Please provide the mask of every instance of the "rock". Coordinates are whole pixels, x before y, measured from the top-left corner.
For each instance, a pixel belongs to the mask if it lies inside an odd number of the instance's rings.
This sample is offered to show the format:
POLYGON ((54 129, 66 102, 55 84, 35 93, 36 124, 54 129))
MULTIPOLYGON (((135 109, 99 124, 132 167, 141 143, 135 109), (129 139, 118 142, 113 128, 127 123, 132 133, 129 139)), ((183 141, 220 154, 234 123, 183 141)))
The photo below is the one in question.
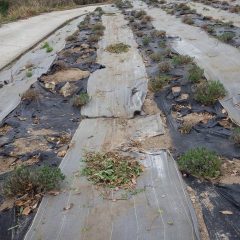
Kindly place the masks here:
POLYGON ((63 151, 59 151, 57 154, 58 157, 64 157, 65 156, 67 151, 65 150, 61 150, 63 151))
POLYGON ((70 84, 68 81, 60 90, 60 93, 65 97, 71 96, 75 92, 77 88, 74 84, 70 84))
POLYGON ((181 91, 181 87, 177 86, 173 86, 175 87, 172 87, 172 92, 175 97, 179 96, 181 91))
POLYGON ((45 84, 45 88, 52 90, 56 89, 55 88, 55 85, 57 85, 53 82, 48 82, 46 83, 45 84))

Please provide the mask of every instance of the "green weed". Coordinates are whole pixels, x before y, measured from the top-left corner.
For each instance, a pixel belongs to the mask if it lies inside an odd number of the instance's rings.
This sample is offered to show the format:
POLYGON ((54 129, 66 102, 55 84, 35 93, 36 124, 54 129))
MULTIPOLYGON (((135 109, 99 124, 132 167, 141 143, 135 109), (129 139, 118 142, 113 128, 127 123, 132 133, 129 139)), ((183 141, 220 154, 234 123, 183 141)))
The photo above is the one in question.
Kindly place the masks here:
POLYGON ((199 83, 201 80, 203 76, 204 70, 199 67, 198 66, 194 64, 190 69, 188 72, 188 80, 189 80, 193 83, 199 83))

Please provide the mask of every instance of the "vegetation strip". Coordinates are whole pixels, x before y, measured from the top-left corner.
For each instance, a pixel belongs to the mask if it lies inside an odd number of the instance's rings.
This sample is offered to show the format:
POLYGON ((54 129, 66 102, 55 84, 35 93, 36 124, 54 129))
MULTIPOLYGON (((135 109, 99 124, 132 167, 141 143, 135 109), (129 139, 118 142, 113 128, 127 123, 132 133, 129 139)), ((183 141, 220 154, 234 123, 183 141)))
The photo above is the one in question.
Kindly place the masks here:
POLYGON ((169 14, 174 15, 178 18, 181 18, 181 21, 186 24, 191 25, 202 28, 205 31, 210 35, 216 38, 221 41, 231 45, 237 48, 240 46, 240 28, 235 26, 234 26, 232 22, 223 22, 219 20, 214 20, 211 16, 207 17, 200 14, 196 12, 196 10, 190 8, 187 4, 183 3, 170 3, 166 4, 164 3, 162 4, 160 3, 154 6, 159 7, 160 7, 169 14))
MULTIPOLYGON (((22 100, 19 106, 5 119, 0 127, 0 150, 1 148, 0 160, 2 164, 0 169, 2 174, 0 183, 3 187, 0 197, 0 204, 4 203, 4 200, 9 201, 5 198, 13 195, 15 204, 14 209, 17 215, 11 218, 12 206, 5 212, 0 211, 0 223, 6 230, 15 224, 16 220, 19 224, 18 229, 13 228, 11 231, 3 233, 7 236, 13 231, 14 234, 23 234, 27 226, 20 223, 27 221, 30 223, 34 215, 29 213, 35 213, 43 194, 52 189, 56 193, 55 189, 64 178, 59 169, 56 168, 68 150, 71 139, 81 119, 79 108, 88 102, 89 98, 86 89, 88 78, 91 73, 103 66, 96 63, 97 42, 102 36, 103 26, 100 32, 102 9, 98 8, 94 13, 86 16, 84 20, 79 26, 79 31, 73 33, 74 37, 68 38, 65 48, 59 53, 57 58, 53 63, 47 74, 40 77, 39 81, 33 84, 29 90, 22 95, 22 100), (95 41, 89 41, 93 36, 95 37, 95 41), (82 29, 83 24, 87 27, 82 29)), ((30 75, 32 66, 28 64, 26 73, 27 77, 31 77, 30 75)), ((42 47, 47 50, 52 48, 47 42, 42 47)))

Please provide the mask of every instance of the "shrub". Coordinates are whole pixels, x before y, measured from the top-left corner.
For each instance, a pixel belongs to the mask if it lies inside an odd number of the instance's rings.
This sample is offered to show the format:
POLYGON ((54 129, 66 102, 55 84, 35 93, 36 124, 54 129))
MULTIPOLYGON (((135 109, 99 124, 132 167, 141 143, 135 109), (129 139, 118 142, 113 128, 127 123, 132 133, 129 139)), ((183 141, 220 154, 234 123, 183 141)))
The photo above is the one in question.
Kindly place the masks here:
POLYGON ((193 124, 190 122, 184 122, 180 128, 180 132, 183 134, 189 134, 191 131, 193 127, 193 124))
POLYGON ((88 94, 86 93, 81 93, 81 94, 73 96, 72 103, 73 106, 76 107, 81 107, 88 103, 90 100, 90 98, 88 94))
POLYGON ((142 171, 142 168, 138 161, 134 159, 127 156, 120 155, 119 153, 113 152, 102 153, 98 152, 87 152, 82 160, 86 163, 86 167, 82 171, 83 175, 87 176, 88 180, 93 181, 93 183, 104 187, 120 187, 127 188, 132 186, 132 180, 135 180, 139 176, 142 171))
POLYGON ((5 195, 8 196, 12 196, 30 194, 44 193, 51 190, 56 189, 59 185, 61 181, 65 178, 60 169, 58 168, 49 167, 47 166, 36 169, 30 169, 24 166, 23 166, 16 168, 12 173, 10 177, 6 180, 3 186, 3 190, 5 195))
POLYGON ((150 80, 149 85, 149 89, 154 92, 156 92, 160 90, 166 85, 170 82, 171 78, 170 76, 165 75, 163 76, 158 76, 153 79, 150 80))
POLYGON ((192 149, 188 151, 180 157, 178 161, 179 167, 181 171, 184 171, 193 175, 202 177, 207 178, 211 178, 218 177, 220 174, 221 161, 219 157, 216 154, 216 153, 204 148, 195 148, 197 149, 192 149))
POLYGON ((223 85, 223 84, 218 81, 211 81, 207 82, 198 86, 196 90, 195 99, 199 102, 205 105, 211 105, 215 103, 218 99, 222 98, 226 95, 226 91, 223 85))
POLYGON ((9 2, 6 0, 1 0, 0 3, 0 14, 4 15, 3 16, 7 15, 7 14, 9 7, 9 2))
POLYGON ((161 53, 153 53, 149 55, 150 59, 155 62, 157 62, 161 61, 162 57, 161 53))
POLYGON ((196 83, 200 82, 201 78, 202 79, 204 71, 201 68, 194 64, 190 69, 188 72, 188 80, 189 80, 194 83, 196 83))
POLYGON ((235 129, 234 127, 232 134, 231 139, 236 145, 240 145, 240 127, 236 127, 235 129))
POLYGON ((148 46, 151 40, 148 36, 144 36, 146 37, 143 37, 142 42, 144 46, 148 46))
POLYGON ((174 56, 173 57, 173 63, 177 65, 187 64, 191 62, 192 62, 192 58, 186 55, 176 55, 174 56))
POLYGON ((231 32, 226 32, 216 37, 221 41, 226 42, 232 41, 231 40, 235 37, 235 33, 231 32))

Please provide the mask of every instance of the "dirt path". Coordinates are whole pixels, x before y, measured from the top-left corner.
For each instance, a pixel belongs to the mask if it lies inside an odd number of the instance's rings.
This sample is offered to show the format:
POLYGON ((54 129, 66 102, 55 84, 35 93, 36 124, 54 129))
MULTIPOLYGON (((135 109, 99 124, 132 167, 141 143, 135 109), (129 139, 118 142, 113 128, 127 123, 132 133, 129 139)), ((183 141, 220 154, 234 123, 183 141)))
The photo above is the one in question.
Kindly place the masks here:
POLYGON ((207 79, 218 80, 223 83, 228 92, 228 97, 221 101, 221 102, 226 109, 233 120, 235 122, 240 125, 240 112, 238 106, 240 100, 239 96, 240 90, 239 78, 240 70, 240 51, 237 49, 221 42, 209 36, 203 31, 200 28, 191 26, 183 23, 175 17, 167 14, 166 12, 159 8, 148 8, 145 3, 138 1, 133 2, 135 9, 144 9, 148 14, 154 18, 153 23, 154 27, 159 30, 164 30, 170 36, 174 37, 172 45, 179 54, 188 55, 195 58, 196 63, 204 69, 204 73, 207 79))
POLYGON ((84 119, 74 135, 70 149, 61 163, 60 167, 67 178, 65 190, 57 196, 53 197, 49 196, 44 197, 33 223, 26 236, 25 240, 36 239, 119 239, 175 239, 177 234, 178 239, 199 239, 198 229, 195 214, 185 191, 183 182, 172 157, 167 151, 151 152, 145 152, 138 147, 129 146, 132 140, 146 140, 150 137, 164 134, 163 124, 158 112, 152 115, 145 115, 143 111, 140 116, 128 119, 141 110, 147 89, 147 79, 143 62, 138 50, 131 30, 126 26, 126 22, 121 14, 116 13, 116 9, 105 9, 105 11, 113 11, 117 14, 103 15, 103 23, 106 27, 104 36, 99 44, 98 57, 99 63, 104 63, 106 68, 99 70, 90 76, 88 89, 92 97, 93 102, 86 106, 84 111, 86 116, 90 115, 96 117, 91 119, 84 119), (117 149, 136 156, 145 167, 145 171, 137 182, 137 189, 139 193, 127 193, 128 198, 122 199, 122 192, 113 190, 107 193, 96 188, 79 174, 84 164, 80 161, 85 149, 95 151, 117 149), (128 59, 128 53, 118 54, 105 53, 105 46, 116 41, 123 41, 131 47, 129 51, 134 57, 128 59), (102 94, 101 107, 97 102, 99 91, 107 91, 110 87, 113 93, 102 94), (101 118, 105 115, 108 116, 108 108, 111 116, 120 116, 125 118, 101 118), (101 72, 106 79, 98 78, 101 72), (118 75, 123 71, 124 67, 126 74, 118 75), (136 99, 132 98, 137 91, 136 99), (111 98, 112 103, 105 100, 111 98), (104 62, 105 58, 112 61, 104 62), (114 100, 112 94, 118 97, 114 100), (95 81, 97 88, 93 88, 95 81), (118 107, 115 103, 118 98, 118 107), (111 33, 113 29, 115 34, 111 33))

